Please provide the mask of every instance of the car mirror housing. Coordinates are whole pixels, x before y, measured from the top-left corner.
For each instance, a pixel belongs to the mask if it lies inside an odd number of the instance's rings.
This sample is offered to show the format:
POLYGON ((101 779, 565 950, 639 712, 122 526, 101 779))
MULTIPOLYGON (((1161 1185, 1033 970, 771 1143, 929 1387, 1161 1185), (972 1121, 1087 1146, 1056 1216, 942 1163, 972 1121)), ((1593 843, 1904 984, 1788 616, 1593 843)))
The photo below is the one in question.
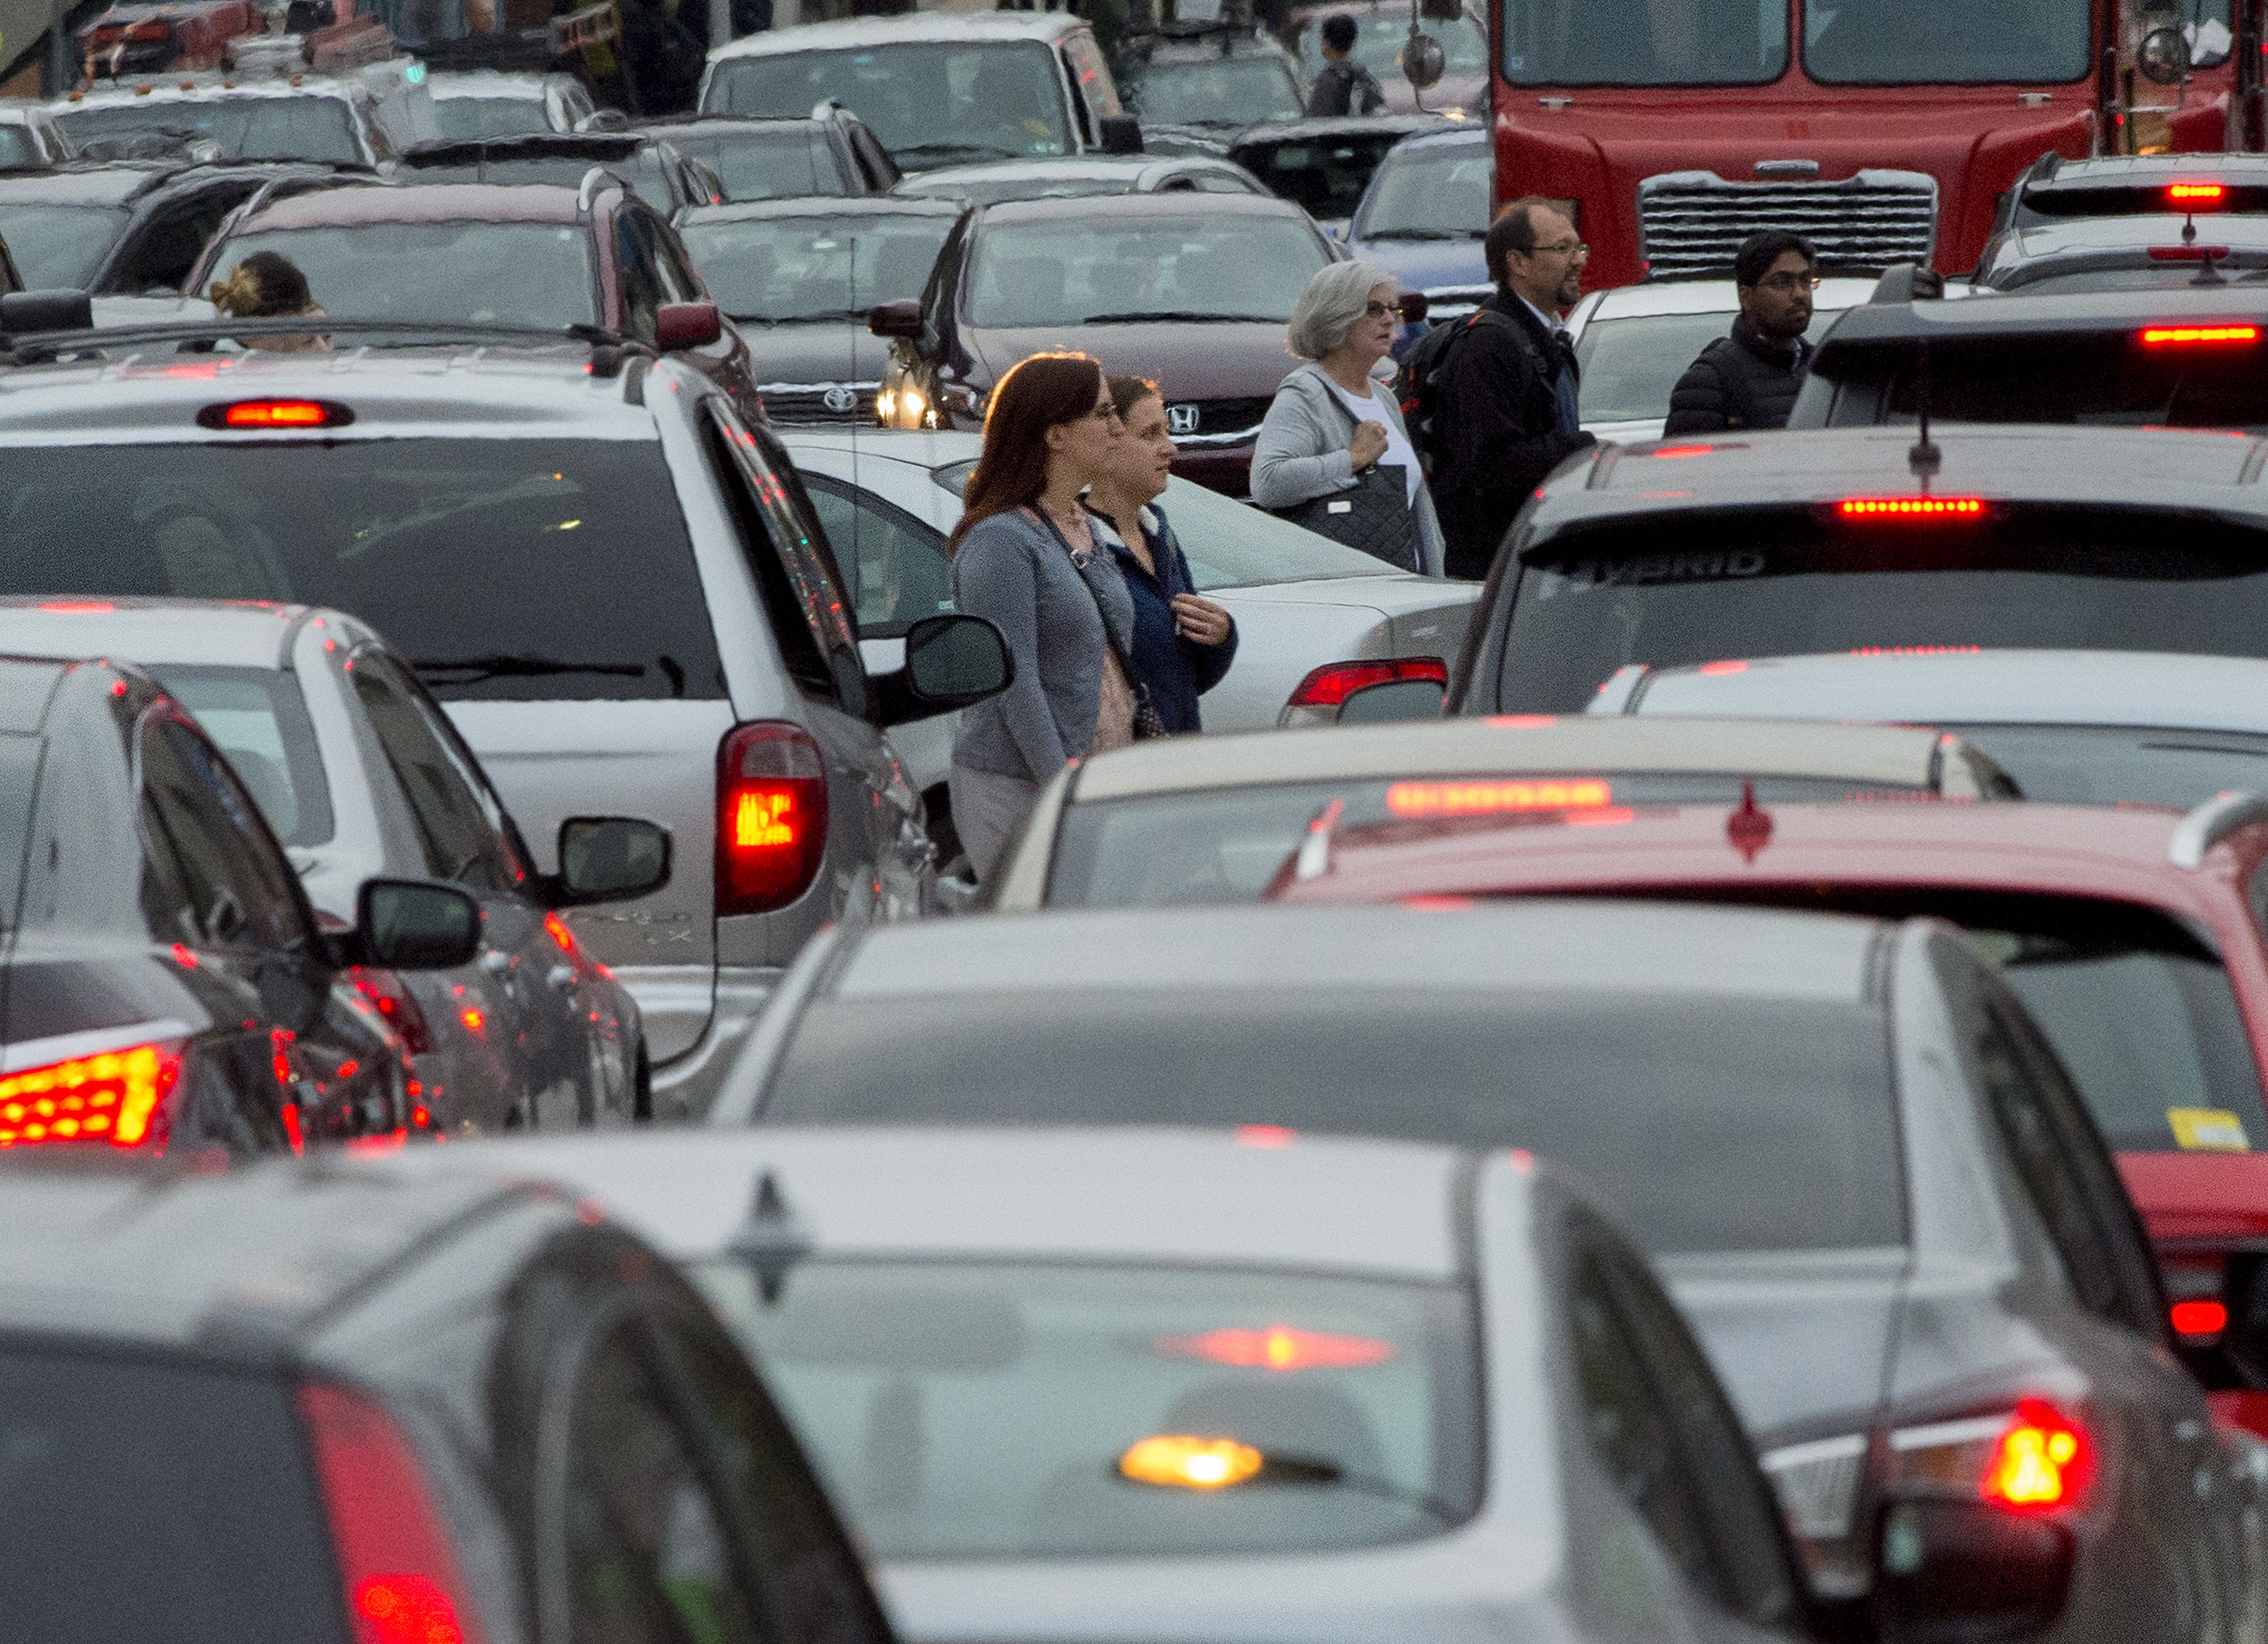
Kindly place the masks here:
POLYGON ((986 619, 958 613, 927 617, 910 625, 904 637, 904 664, 898 672, 873 678, 873 722, 885 728, 965 708, 1005 690, 1014 679, 1014 661, 998 629, 986 619))
POLYGON ((0 295, 0 334, 17 334, 48 331, 83 331, 93 328, 91 298, 85 290, 58 289, 15 292, 0 295))
POLYGON ((2072 1579, 2074 1549, 2071 1530, 2050 1519, 2022 1515, 1989 1501, 1949 1498, 1893 1500, 1881 1512, 1875 1541, 1873 1612, 1880 1644, 1995 1644, 2031 1638, 2052 1626, 2065 1607, 2072 1579))
POLYGON ((673 867, 674 845, 669 833, 649 820, 625 817, 571 817, 562 824, 557 838, 560 872, 545 882, 545 904, 554 907, 580 906, 630 899, 653 892, 667 884, 673 867))
POLYGON ((1138 120, 1134 116, 1126 114, 1101 115, 1099 121, 1101 147, 1103 153, 1116 155, 1136 155, 1145 152, 1145 139, 1138 120))
POLYGON ((902 299, 878 305, 870 311, 868 323, 869 333, 876 337, 909 340, 918 337, 921 327, 921 311, 919 302, 910 299, 902 299))
POLYGON ((396 971, 449 969, 469 963, 477 952, 483 920, 479 904, 470 893, 455 886, 419 880, 376 878, 364 882, 357 894, 357 923, 352 930, 332 938, 334 956, 342 965, 364 965, 396 971))
POLYGON ((1344 699, 1336 723, 1342 724, 1375 723, 1440 718, 1447 692, 1441 681, 1429 679, 1390 679, 1353 691, 1344 699))
POLYGON ((656 311, 655 331, 657 346, 666 351, 703 347, 718 342, 722 334, 722 319, 717 305, 710 301, 663 305, 656 311))

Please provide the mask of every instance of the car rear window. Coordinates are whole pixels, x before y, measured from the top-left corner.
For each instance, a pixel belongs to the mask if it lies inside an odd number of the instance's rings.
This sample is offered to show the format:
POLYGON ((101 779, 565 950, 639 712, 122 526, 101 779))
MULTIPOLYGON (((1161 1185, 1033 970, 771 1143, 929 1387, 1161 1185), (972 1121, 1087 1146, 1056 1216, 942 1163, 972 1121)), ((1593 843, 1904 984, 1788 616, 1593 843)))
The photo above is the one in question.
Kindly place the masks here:
POLYGON ((858 1262, 803 1264, 769 1304, 745 1264, 718 1261, 696 1275, 736 1334, 754 1353, 838 1501, 884 1559, 1174 1556, 1307 1552, 1408 1540, 1448 1529, 1475 1510, 1481 1442, 1471 1297, 1452 1286, 1263 1273, 1115 1266, 858 1262), (1307 1476, 1212 1490, 1128 1481, 1120 1464, 1143 1440, 1176 1435, 1231 1439, 1307 1476))
POLYGON ((545 101, 541 98, 462 96, 432 99, 433 117, 444 138, 450 140, 468 140, 541 134, 553 130, 545 101))
POLYGON ((122 209, 106 206, 8 203, 0 212, 0 231, 27 290, 83 289, 88 285, 105 253, 123 231, 128 215, 122 209))
POLYGON ((545 438, 320 441, 10 448, 0 468, 0 592, 269 598, 348 609, 379 630, 445 700, 723 699, 726 690, 692 547, 658 443, 545 438))
MULTIPOLYGON (((1364 987, 1268 987, 1229 995, 1154 987, 1051 993, 1045 1003, 976 993, 814 1002, 788 1046, 763 1117, 790 1123, 1263 1124, 1322 1133, 1375 1134, 1486 1149, 1523 1148, 1567 1163, 1612 1196, 1653 1251, 1869 1247, 1904 1242, 1903 1178, 1886 1067, 1887 1024, 1879 1009, 1857 1003, 1628 994, 1610 1000, 1460 990, 1452 978, 1375 979, 1364 987)), ((1360 965, 1361 955, 1317 954, 1321 973, 1360 965)))
POLYGON ((871 308, 882 303, 918 299, 954 219, 925 210, 901 216, 793 217, 687 222, 680 225, 682 240, 722 308, 733 318, 772 321, 863 321, 871 308))
POLYGON ((799 123, 779 130, 755 129, 726 135, 675 132, 668 139, 681 153, 704 160, 723 181, 727 200, 738 202, 784 197, 842 194, 844 187, 831 161, 822 165, 823 140, 799 123))
POLYGON ((265 159, 366 164, 349 105, 343 98, 310 95, 296 97, 248 96, 141 102, 103 101, 58 112, 55 117, 85 158, 96 160, 185 154, 194 143, 212 143, 220 160, 265 159))
MULTIPOLYGON (((2143 346, 2139 321, 2131 331, 2078 336, 2034 334, 1932 341, 1930 352, 1930 411, 1934 421, 1995 423, 2020 422, 2171 428, 2239 428, 2268 431, 2268 379, 2257 346, 2143 346)), ((1912 349, 1908 344, 1838 361, 1830 353, 1822 374, 1838 382, 1887 383, 1891 421, 1912 421, 1920 400, 1912 349)), ((2036 285, 2021 288, 2031 294, 2051 288, 2036 285)))
POLYGON ((1319 221, 1350 218, 1386 152, 1407 133, 1389 128, 1373 131, 1258 140, 1232 147, 1230 158, 1257 176, 1271 194, 1296 202, 1319 221))
POLYGON ((1152 122, 1244 127, 1264 121, 1300 119, 1304 112, 1299 84, 1288 65, 1272 57, 1154 62, 1130 77, 1121 88, 1131 109, 1142 119, 1152 122))
POLYGON ((282 842, 288 846, 314 846, 328 841, 334 830, 326 776, 311 721, 294 675, 279 671, 213 667, 167 667, 158 671, 161 685, 186 707, 224 752, 282 842))
POLYGON ((2268 736, 2210 729, 2048 724, 1973 724, 1938 722, 1980 748, 2011 776, 2026 797, 2036 801, 2110 804, 2135 802, 2176 805, 2185 811, 2228 791, 2268 789, 2268 736))
POLYGON ((1802 512, 1757 511, 1667 521, 1649 517, 1541 544, 1521 572, 1492 696, 1502 712, 1580 713, 1621 666, 1681 667, 1720 658, 1978 648, 2040 648, 2268 657, 2268 538, 2199 518, 2106 510, 2018 508, 1944 523, 1844 523, 1802 512))
POLYGON ((295 1417, 281 1383, 261 1376, 11 1347, 0 1351, 0 1543, 8 1547, 7 1634, 47 1644, 116 1644, 119 1640, 166 1640, 171 1644, 345 1644, 346 1628, 328 1538, 295 1417))
POLYGON ((281 255, 302 271, 315 305, 334 317, 490 322, 562 328, 600 321, 597 279, 586 227, 556 224, 459 222, 455 223, 369 223, 346 226, 255 231, 232 237, 220 248, 215 269, 224 273, 259 252, 281 255))
MULTIPOLYGON (((1286 321, 1310 277, 1326 265, 1329 253, 1311 225, 1294 217, 1196 215, 1188 217, 1124 217, 1099 212, 1092 216, 992 224, 980 228, 967 284, 968 324, 979 327, 1014 327, 1156 319, 1286 321)), ((1189 343, 1197 351, 1208 346, 1196 336, 1189 343)))

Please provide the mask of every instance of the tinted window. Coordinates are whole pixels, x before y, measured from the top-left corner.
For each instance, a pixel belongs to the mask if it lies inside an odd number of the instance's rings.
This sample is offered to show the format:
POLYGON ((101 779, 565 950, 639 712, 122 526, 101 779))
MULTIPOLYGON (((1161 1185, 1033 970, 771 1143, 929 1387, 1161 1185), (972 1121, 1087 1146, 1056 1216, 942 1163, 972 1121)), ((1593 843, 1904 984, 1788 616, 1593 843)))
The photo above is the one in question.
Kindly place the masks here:
POLYGON ((1438 1533, 1474 1510, 1479 1432, 1469 1298, 1447 1286, 1351 1281, 1307 1275, 1115 1266, 862 1263, 799 1266, 774 1305, 762 1303, 744 1265, 712 1263, 698 1277, 770 1377, 846 1510, 883 1557, 905 1559, 1278 1552, 1362 1545, 1438 1533), (1173 1433, 1229 1437, 1280 1458, 1322 1464, 1340 1477, 1211 1493, 1126 1482, 1119 1458, 1142 1438, 1173 1433))
POLYGON ((128 254, 105 275, 104 287, 112 292, 170 295, 180 290, 227 212, 249 195, 254 185, 249 183, 202 190, 191 198, 175 202, 146 220, 134 232, 128 254))
POLYGON ((1490 147, 1485 143, 1410 149, 1388 157, 1373 178, 1373 190, 1358 231, 1363 239, 1483 239, 1490 220, 1494 162, 1490 147))
MULTIPOLYGON (((2007 335, 1932 348, 1931 415, 1940 422, 2022 422, 2161 428, 2236 428, 2268 431, 2268 389, 2255 350, 2247 348, 2143 349, 2130 331, 2073 336, 2007 335)), ((1888 385, 1889 421, 1911 423, 1918 414, 1918 383, 1909 347, 1889 352, 1870 349, 1830 358, 1825 373, 1837 380, 1888 385)))
POLYGON ((701 584, 669 473, 654 442, 544 439, 427 439, 136 446, 129 459, 102 445, 18 447, 0 465, 0 587, 10 591, 267 598, 348 609, 385 633, 445 699, 724 698, 725 686, 701 584))
POLYGON ((337 1579, 297 1421, 278 1383, 266 1379, 144 1362, 48 1355, 18 1347, 0 1355, 0 1536, 8 1548, 7 1633, 48 1644, 111 1644, 129 1639, 177 1640, 179 1644, 343 1644, 347 1637, 337 1579))
POLYGON ((1160 989, 1050 994, 1047 1008, 981 994, 817 1002, 806 1013, 775 1081, 766 1117, 807 1123, 921 1122, 1271 1124, 1323 1133, 1375 1134, 1491 1149, 1521 1147, 1565 1160, 1614 1195, 1653 1250, 1712 1250, 1896 1245, 1904 1240, 1902 1173, 1886 1071, 1886 1027, 1879 1010, 1854 1005, 1625 995, 1610 1005, 1462 993, 1445 979, 1413 993, 1373 980, 1367 991, 1276 989, 1226 1000, 1160 989))
POLYGON ((843 187, 819 140, 806 125, 796 124, 775 130, 754 129, 725 135, 710 132, 673 133, 669 141, 682 152, 706 161, 722 181, 727 200, 738 201, 841 194, 843 187))
POLYGON ((435 99, 432 105, 434 117, 444 138, 451 140, 500 137, 547 132, 553 129, 542 99, 497 96, 435 99))
POLYGON ((1066 124, 1059 70, 1051 49, 1038 42, 968 44, 908 42, 851 49, 800 51, 718 62, 703 104, 711 112, 805 117, 820 100, 833 98, 861 117, 900 163, 913 170, 961 160, 1063 154, 1074 145, 1066 124))
POLYGON ((334 828, 326 774, 303 698, 293 676, 265 669, 184 668, 162 669, 159 682, 192 714, 225 753, 282 842, 296 847, 327 843, 334 828))
POLYGON ((461 743, 381 652, 365 648, 350 664, 352 686, 411 813, 431 877, 458 882, 477 891, 503 892, 515 888, 525 876, 503 831, 508 826, 504 811, 461 743))
POLYGON ((663 277, 650 237, 644 232, 643 219, 625 203, 614 220, 615 253, 623 310, 622 327, 627 334, 650 341, 654 337, 658 307, 670 299, 663 288, 663 277))
POLYGON ((829 696, 863 698, 865 678, 859 663, 852 605, 845 596, 825 542, 815 539, 768 455, 725 404, 712 400, 707 404, 717 437, 711 444, 723 473, 719 477, 741 518, 743 547, 760 587, 776 639, 791 672, 810 688, 829 696))
POLYGON ((1294 218, 1211 216, 1182 218, 1146 217, 1116 218, 1100 217, 987 225, 979 232, 967 287, 968 323, 983 328, 1074 324, 1152 314, 1284 322, 1327 254, 1311 226, 1294 218))
POLYGON ((1813 0, 1805 7, 1804 64, 1811 77, 1825 83, 1917 84, 2071 81, 2088 71, 2092 13, 2085 0, 1813 0))
POLYGON ((146 722, 140 743, 144 827, 161 870, 169 871, 193 920, 192 928, 173 933, 173 939, 190 945, 267 950, 298 949, 313 939, 296 892, 296 883, 251 798, 211 746, 176 720, 160 716, 146 722))
MULTIPOLYGON (((1656 6, 1645 0, 1505 0, 1502 75, 1514 84, 1756 84, 1777 79, 1788 67, 1787 8, 1773 0, 1693 0, 1686 5, 1656 6)), ((1867 0, 1845 0, 1846 10, 1867 4, 1867 0)))
POLYGON ((914 620, 954 610, 950 569, 939 532, 900 510, 838 481, 806 473, 806 487, 851 590, 861 637, 901 636, 914 620))
POLYGON ((1318 219, 1345 219, 1351 215, 1384 155, 1405 134, 1389 129, 1239 143, 1232 149, 1230 158, 1256 175, 1271 193, 1297 203, 1318 219))
POLYGON ((9 203, 0 209, 0 230, 27 290, 86 288, 105 253, 124 229, 127 213, 119 209, 98 206, 30 205, 9 203))
POLYGON ((356 138, 357 125, 345 100, 333 97, 246 96, 185 101, 102 102, 59 112, 56 118, 87 158, 108 158, 185 152, 193 143, 211 143, 224 159, 294 159, 361 163, 366 158, 356 138))
POLYGON ((1499 710, 1580 713, 1616 670, 1633 662, 1669 668, 1722 658, 1905 648, 2038 648, 2268 657, 2268 577, 2257 534, 2191 521, 2041 510, 1956 528, 1822 525, 1802 517, 1749 513, 1729 525, 1680 518, 1674 551, 1663 551, 1663 525, 1651 521, 1541 546, 1521 572, 1495 698, 1499 710))
MULTIPOLYGON (((692 221, 681 226, 681 239, 725 310, 737 319, 863 320, 870 308, 885 302, 918 299, 954 218, 932 212, 919 216, 837 217, 785 217, 740 221, 692 221)), ((849 375, 852 365, 846 346, 842 369, 849 375)))
POLYGON ((1129 83, 1127 90, 1135 112, 1144 120, 1155 122, 1241 127, 1271 119, 1298 119, 1303 113, 1300 87, 1289 66, 1270 57, 1154 63, 1129 83))
POLYGON ((257 251, 278 253, 303 270, 315 304, 329 314, 361 318, 491 321, 551 327, 598 323, 596 283, 585 229, 571 224, 512 223, 370 224, 345 227, 259 231, 230 238, 222 248, 215 269, 230 269, 257 251))

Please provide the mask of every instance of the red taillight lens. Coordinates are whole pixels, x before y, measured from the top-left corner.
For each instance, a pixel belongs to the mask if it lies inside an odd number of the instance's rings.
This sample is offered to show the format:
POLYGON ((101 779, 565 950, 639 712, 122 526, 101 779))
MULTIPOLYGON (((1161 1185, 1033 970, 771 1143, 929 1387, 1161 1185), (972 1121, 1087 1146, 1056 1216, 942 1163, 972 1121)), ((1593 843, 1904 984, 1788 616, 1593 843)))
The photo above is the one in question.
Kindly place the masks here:
POLYGON ((339 403, 291 399, 246 400, 203 407, 195 420, 203 427, 224 429, 291 429, 343 426, 354 421, 350 408, 339 403))
POLYGON ((2139 335, 2144 346, 2218 346, 2248 344, 2258 341, 2262 334, 2258 325, 2235 323, 2219 325, 2152 327, 2144 329, 2139 335))
POLYGON ((1837 504, 1838 515, 1847 519, 1974 519, 1984 514, 1985 505, 1982 499, 1967 497, 1900 496, 1845 499, 1837 504))
POLYGON ((2169 187, 2168 194, 2170 202, 2184 209, 2194 209, 2220 205, 2224 202, 2226 192, 2224 185, 2213 184, 2176 183, 2169 187))
POLYGON ((716 912, 720 915, 770 912, 788 906, 801 897, 817 877, 824 855, 828 823, 828 794, 824 759, 816 742, 799 726, 782 722, 763 722, 738 727, 725 737, 719 748, 716 885, 716 912))
POLYGON ((373 1400, 342 1387, 311 1383, 299 1390, 299 1411, 309 1432, 357 1644, 482 1644, 476 1619, 467 1604, 457 1561, 416 1455, 397 1426, 373 1400))
POLYGON ((433 1048, 432 1036, 418 1005, 399 976, 393 972, 357 966, 350 972, 354 987, 401 1038, 406 1048, 413 1054, 423 1054, 433 1048))
POLYGON ((1389 786, 1385 798, 1389 812, 1401 817, 1459 816, 1495 812, 1566 810, 1604 806, 1611 804, 1612 789, 1608 781, 1592 778, 1539 778, 1535 779, 1395 782, 1389 786))
POLYGON ((2169 1310, 2169 1322, 2176 1333, 2185 1338, 2208 1338, 2219 1336, 2228 1324, 2228 1308, 2219 1299, 2205 1298, 2180 1301, 2172 1303, 2169 1310))
POLYGON ((1288 701, 1291 707, 1337 707, 1354 692, 1383 683, 1418 679, 1447 683, 1447 664, 1440 657, 1417 657, 1373 662, 1346 662, 1320 666, 1303 679, 1288 701))
POLYGON ((2094 1466, 2093 1446, 2083 1427, 2051 1405, 2040 1400, 2020 1401, 2009 1423, 1995 1442, 1980 1486, 1986 1501, 2018 1509, 2044 1509, 2074 1504, 2086 1486, 2094 1466))
POLYGON ((46 1143, 99 1142, 124 1149, 162 1143, 165 1131, 158 1109, 179 1075, 180 1055, 177 1045, 151 1043, 67 1060, 0 1076, 0 1148, 46 1143))
POLYGON ((1152 1345, 1160 1355, 1195 1357, 1226 1365, 1282 1371, 1323 1368, 1357 1368, 1386 1362, 1395 1356, 1395 1344, 1375 1338, 1313 1332, 1278 1325, 1259 1329, 1223 1327, 1195 1335, 1159 1337, 1152 1345))
POLYGON ((2146 256, 2153 261, 2173 262, 2202 261, 2210 259, 2216 261, 2225 260, 2230 253, 2230 248, 2225 246, 2213 246, 2190 245, 2169 246, 2154 246, 2147 248, 2146 256))

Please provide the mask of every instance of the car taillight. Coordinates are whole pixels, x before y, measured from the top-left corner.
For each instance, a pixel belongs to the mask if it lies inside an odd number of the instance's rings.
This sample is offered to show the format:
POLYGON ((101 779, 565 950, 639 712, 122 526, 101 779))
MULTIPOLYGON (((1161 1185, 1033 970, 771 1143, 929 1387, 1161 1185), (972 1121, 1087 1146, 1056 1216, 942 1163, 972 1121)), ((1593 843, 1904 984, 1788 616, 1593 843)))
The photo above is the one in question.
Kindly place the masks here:
POLYGON ((0 1148, 49 1143, 99 1142, 124 1149, 162 1144, 166 1132, 158 1110, 180 1074, 180 1049, 178 1042, 142 1044, 32 1068, 0 1077, 0 1148))
POLYGON ((434 1048, 431 1030, 417 1003, 398 975, 390 971, 357 966, 350 972, 355 989, 402 1039, 405 1047, 413 1054, 423 1054, 434 1048))
POLYGON ((357 1644, 481 1644, 481 1631, 468 1603, 456 1559, 419 1463, 407 1438, 380 1405, 363 1394, 329 1383, 310 1383, 299 1389, 299 1411, 308 1431, 357 1644))
POLYGON ((1984 500, 1973 497, 1931 496, 1885 496, 1844 499, 1836 505, 1838 515, 1846 519, 1881 520, 1884 519, 1929 520, 1977 519, 1986 512, 1984 500))
POLYGON ((716 911, 718 915, 764 913, 787 906, 803 895, 816 878, 824 857, 828 823, 828 793, 824 759, 816 742, 800 726, 783 722, 762 722, 736 727, 719 745, 716 865, 716 911))
POLYGON ((1364 1367, 1386 1362, 1396 1355, 1395 1343, 1376 1338, 1309 1331, 1276 1324, 1263 1328, 1219 1328, 1195 1335, 1167 1335, 1154 1339, 1153 1348, 1160 1355, 1199 1358, 1223 1364, 1285 1372, 1319 1368, 1339 1369, 1364 1367))
POLYGON ((2082 1423, 2045 1399, 2025 1398, 2001 1414, 1896 1430, 1890 1436, 1893 1492, 1965 1497, 2019 1512, 2045 1511, 2075 1506, 2082 1500, 2096 1469, 2095 1444, 2082 1423))
POLYGON ((2226 190, 2222 184, 2176 183, 2169 186, 2168 192, 2169 202, 2182 209, 2196 209, 2221 205, 2224 202, 2226 190))
POLYGON ((201 426, 214 429, 306 429, 346 426, 355 420, 350 407, 336 402, 300 400, 275 399, 240 401, 208 406, 198 411, 196 419, 201 426))
POLYGON ((2257 343, 2262 336, 2260 327, 2252 324, 2233 323, 2215 325, 2161 326, 2145 328, 2139 335, 2145 347, 2224 346, 2257 343))
POLYGON ((1279 715, 1279 724, 1287 727, 1336 723, 1347 696, 1370 686, 1405 680, 1429 680, 1447 686, 1447 664, 1440 657, 1410 657, 1373 661, 1350 661, 1327 664, 1314 669, 1300 682, 1279 715))

